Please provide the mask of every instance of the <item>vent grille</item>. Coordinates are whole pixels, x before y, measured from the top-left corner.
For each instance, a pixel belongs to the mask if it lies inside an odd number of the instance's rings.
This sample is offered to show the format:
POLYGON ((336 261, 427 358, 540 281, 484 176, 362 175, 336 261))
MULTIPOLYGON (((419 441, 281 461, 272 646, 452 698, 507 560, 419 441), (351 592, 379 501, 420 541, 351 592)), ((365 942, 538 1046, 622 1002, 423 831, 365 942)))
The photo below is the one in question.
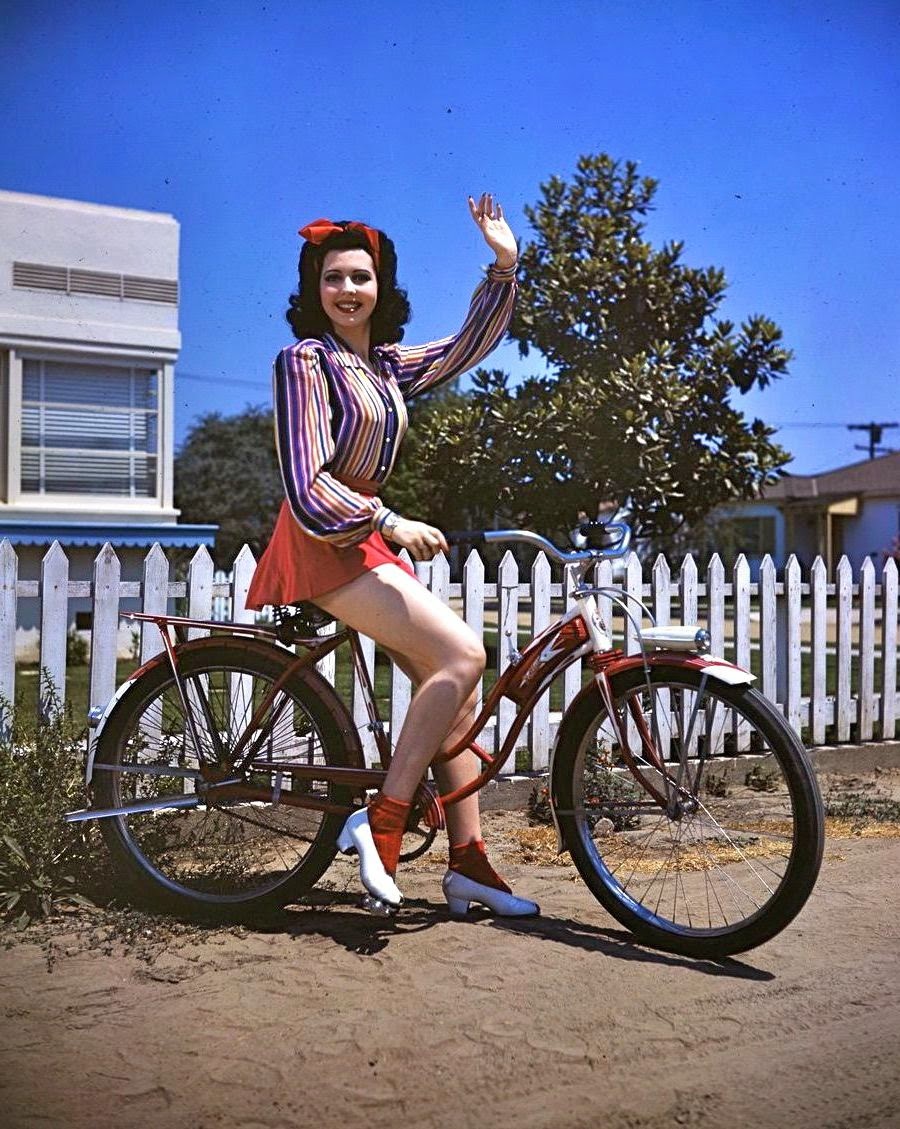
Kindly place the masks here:
POLYGON ((125 275, 123 279, 123 298, 159 302, 176 305, 178 301, 178 284, 176 280, 157 279, 144 277, 125 275))
POLYGON ((68 288, 68 272, 66 268, 16 262, 13 265, 13 287, 44 289, 66 292, 68 288))
POLYGON ((31 263, 13 262, 13 288, 47 290, 77 295, 96 295, 116 298, 120 300, 133 300, 178 305, 178 280, 162 279, 31 263))

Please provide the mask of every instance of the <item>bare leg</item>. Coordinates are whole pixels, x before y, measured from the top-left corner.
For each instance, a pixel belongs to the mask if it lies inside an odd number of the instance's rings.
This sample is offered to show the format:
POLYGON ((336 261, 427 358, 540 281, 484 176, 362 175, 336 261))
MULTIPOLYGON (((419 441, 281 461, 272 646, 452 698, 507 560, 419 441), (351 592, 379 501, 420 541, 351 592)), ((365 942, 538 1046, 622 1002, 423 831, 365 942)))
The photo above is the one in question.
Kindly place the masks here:
MULTIPOLYGON (((475 793, 453 804, 446 809, 447 832, 450 843, 456 845, 482 840, 478 795, 475 793)), ((432 766, 441 792, 448 793, 470 782, 480 773, 481 763, 474 753, 465 750, 448 762, 432 766)), ((477 696, 474 690, 460 710, 449 732, 441 744, 439 751, 444 751, 452 747, 473 723, 477 696)), ((383 648, 410 679, 415 687, 419 685, 428 677, 424 672, 416 670, 412 663, 393 649, 383 648)))
MULTIPOLYGON (((448 607, 401 569, 387 564, 363 575, 336 591, 317 598, 315 602, 326 611, 370 637, 404 660, 404 667, 418 685, 396 744, 383 791, 397 800, 411 800, 426 768, 462 715, 471 711, 469 700, 486 663, 482 642, 448 607)), ((451 835, 464 835, 463 841, 478 837, 478 804, 475 796, 457 806, 462 810, 452 816, 451 835)), ((474 754, 464 754, 446 766, 445 786, 454 787, 473 778, 474 754)))

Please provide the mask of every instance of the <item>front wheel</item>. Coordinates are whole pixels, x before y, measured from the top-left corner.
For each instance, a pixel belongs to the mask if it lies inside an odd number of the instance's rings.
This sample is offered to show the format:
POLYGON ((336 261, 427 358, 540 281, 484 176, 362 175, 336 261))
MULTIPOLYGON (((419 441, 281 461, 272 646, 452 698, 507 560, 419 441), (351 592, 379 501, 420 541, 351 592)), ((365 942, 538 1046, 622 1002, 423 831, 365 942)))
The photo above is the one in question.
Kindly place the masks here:
POLYGON ((749 685, 730 686, 704 675, 701 669, 672 665, 625 671, 611 680, 618 727, 611 722, 596 685, 583 691, 563 720, 551 781, 552 798, 563 839, 582 878, 607 911, 644 942, 668 950, 711 959, 746 950, 771 939, 793 919, 808 899, 820 868, 824 838, 823 808, 816 781, 800 742, 774 706, 749 685))

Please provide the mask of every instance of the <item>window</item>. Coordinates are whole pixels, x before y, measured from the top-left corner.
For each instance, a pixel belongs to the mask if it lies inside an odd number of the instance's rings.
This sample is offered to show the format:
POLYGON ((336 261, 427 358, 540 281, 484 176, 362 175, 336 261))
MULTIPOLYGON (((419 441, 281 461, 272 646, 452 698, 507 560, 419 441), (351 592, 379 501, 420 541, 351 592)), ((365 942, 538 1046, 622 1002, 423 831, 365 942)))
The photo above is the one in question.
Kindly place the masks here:
POLYGON ((21 451, 21 489, 23 493, 105 495, 136 498, 156 497, 157 489, 158 434, 158 373, 156 369, 31 359, 23 359, 21 451))
POLYGON ((754 555, 774 554, 776 549, 775 526, 775 516, 760 516, 758 517, 745 517, 732 519, 733 527, 733 537, 738 551, 743 552, 748 555, 754 555))

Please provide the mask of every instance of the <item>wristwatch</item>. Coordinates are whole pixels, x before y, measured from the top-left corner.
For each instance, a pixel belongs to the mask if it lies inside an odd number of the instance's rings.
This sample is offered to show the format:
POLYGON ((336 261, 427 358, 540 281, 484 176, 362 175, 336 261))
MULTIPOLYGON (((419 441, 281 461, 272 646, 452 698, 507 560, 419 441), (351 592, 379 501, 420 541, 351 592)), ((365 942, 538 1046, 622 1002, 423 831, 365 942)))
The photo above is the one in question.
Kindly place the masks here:
POLYGON ((393 532, 400 520, 400 516, 391 511, 381 524, 380 532, 386 540, 391 540, 393 532))

